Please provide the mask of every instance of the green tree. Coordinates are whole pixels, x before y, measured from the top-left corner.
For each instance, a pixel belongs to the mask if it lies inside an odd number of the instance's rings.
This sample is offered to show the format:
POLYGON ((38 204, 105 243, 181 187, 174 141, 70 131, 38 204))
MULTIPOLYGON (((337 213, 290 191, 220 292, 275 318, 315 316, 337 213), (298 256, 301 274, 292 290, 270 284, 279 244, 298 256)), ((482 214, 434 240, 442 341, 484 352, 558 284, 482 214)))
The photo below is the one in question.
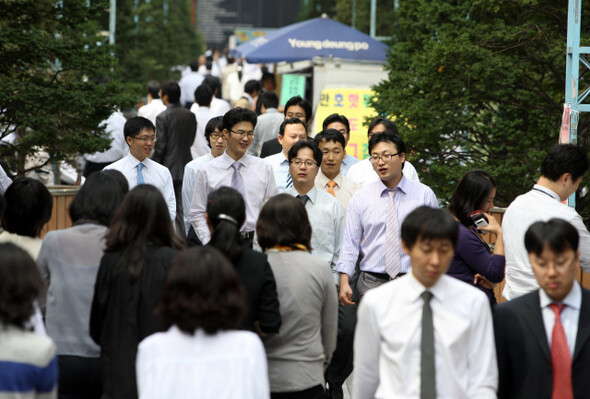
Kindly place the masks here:
POLYGON ((115 50, 119 63, 117 74, 122 85, 130 85, 137 97, 144 96, 147 82, 154 79, 162 82, 172 78, 179 78, 180 74, 174 75, 171 71, 171 67, 178 65, 187 65, 191 60, 195 60, 203 51, 203 39, 191 22, 191 0, 118 0, 117 5, 117 28, 115 50))
MULTIPOLYGON (((338 0, 336 2, 334 19, 339 21, 367 34, 370 34, 370 18, 371 12, 370 1, 352 0, 338 0)), ((382 36, 387 37, 392 35, 396 30, 396 13, 394 9, 394 0, 377 0, 376 5, 376 26, 375 30, 376 36, 382 36)))
POLYGON ((117 108, 125 103, 125 96, 112 79, 115 60, 111 55, 104 36, 100 36, 97 22, 106 12, 108 2, 104 0, 65 0, 58 2, 51 0, 4 0, 1 7, 0 20, 0 113, 0 137, 3 141, 15 139, 12 143, 0 146, 0 158, 4 158, 10 165, 10 169, 21 175, 24 171, 24 158, 42 146, 54 161, 66 159, 80 153, 87 153, 101 150, 109 145, 109 140, 97 126, 117 108))
MULTIPOLYGON (((506 205, 517 195, 529 190, 538 177, 541 160, 549 148, 556 144, 564 102, 565 58, 567 26, 567 3, 550 0, 463 0, 434 2, 429 0, 400 1, 396 36, 398 40, 392 45, 387 66, 389 73, 388 79, 375 87, 377 95, 375 106, 379 113, 395 117, 401 134, 410 145, 412 152, 409 158, 421 174, 421 180, 433 188, 439 197, 448 199, 460 177, 469 169, 483 168, 496 178, 498 185, 497 204, 506 205)), ((579 128, 580 142, 587 146, 589 122, 581 115, 579 128)), ((587 6, 582 17, 584 36, 590 29, 587 6)))

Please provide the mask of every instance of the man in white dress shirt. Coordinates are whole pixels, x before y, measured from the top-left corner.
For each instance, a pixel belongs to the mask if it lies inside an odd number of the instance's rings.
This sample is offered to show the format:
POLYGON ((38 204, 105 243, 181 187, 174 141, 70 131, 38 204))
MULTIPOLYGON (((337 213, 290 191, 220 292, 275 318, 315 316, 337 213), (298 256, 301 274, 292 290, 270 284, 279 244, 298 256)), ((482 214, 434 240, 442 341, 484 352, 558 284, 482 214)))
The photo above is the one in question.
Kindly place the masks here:
POLYGON ((419 207, 406 217, 401 228, 401 246, 410 258, 411 272, 400 278, 369 291, 359 305, 358 320, 354 341, 354 364, 353 397, 357 399, 390 398, 420 398, 425 399, 446 398, 460 399, 495 398, 498 384, 498 373, 491 312, 488 299, 481 291, 445 274, 453 258, 458 236, 457 224, 447 210, 419 207))
MULTIPOLYGON (((340 114, 334 113, 325 118, 322 125, 323 130, 332 129, 339 131, 344 137, 346 143, 345 148, 350 138, 350 127, 349 120, 345 116, 340 114)), ((351 154, 346 154, 343 160, 340 172, 344 176, 346 176, 350 167, 360 161, 356 158, 350 155, 351 154)))
POLYGON ((528 254, 524 246, 524 235, 529 226, 536 221, 544 221, 554 217, 558 217, 567 221, 576 227, 580 236, 580 265, 586 272, 590 272, 590 235, 581 217, 574 208, 561 203, 577 190, 584 174, 588 170, 589 164, 587 153, 580 147, 570 144, 555 145, 547 154, 541 165, 541 175, 531 191, 516 198, 507 208, 502 221, 502 230, 504 237, 506 260, 506 284, 502 294, 508 301, 538 288, 538 284, 533 273, 529 260, 528 254))
POLYGON ((202 84, 205 76, 198 72, 199 66, 199 62, 192 60, 189 65, 191 70, 192 71, 182 77, 178 83, 180 87, 181 92, 180 101, 181 106, 183 106, 189 109, 192 106, 194 97, 194 92, 198 86, 202 84))
POLYGON ((5 171, 1 165, 0 166, 0 196, 3 195, 6 190, 12 183, 12 181, 5 171))
POLYGON ((338 259, 344 228, 344 216, 341 204, 332 196, 323 191, 316 188, 314 182, 322 162, 322 154, 313 141, 302 140, 293 144, 288 153, 289 170, 293 180, 293 186, 284 192, 294 196, 301 201, 307 211, 312 230, 311 244, 312 248, 312 254, 326 261, 333 273, 335 284, 338 284, 338 274, 335 269, 338 259))
POLYGON ((221 89, 221 85, 220 80, 216 77, 209 75, 204 78, 203 84, 207 85, 211 90, 213 94, 210 106, 210 109, 212 116, 222 116, 231 109, 229 102, 224 100, 216 97, 221 89))
POLYGON ((259 212, 266 200, 277 193, 271 165, 265 160, 245 154, 253 139, 256 122, 256 114, 251 110, 243 108, 234 108, 226 113, 223 118, 223 133, 226 138, 226 149, 223 155, 210 161, 203 167, 197 170, 195 176, 195 187, 189 213, 189 219, 199 238, 204 245, 210 241, 210 233, 205 216, 208 194, 222 186, 229 186, 241 193, 244 198, 246 207, 246 221, 241 228, 242 235, 245 240, 252 242, 259 212))
MULTIPOLYGON (((379 177, 375 171, 369 157, 351 166, 347 174, 348 177, 362 185, 379 180, 379 177)), ((386 118, 378 117, 372 121, 368 129, 368 141, 370 141, 371 137, 376 134, 381 133, 387 130, 392 132, 398 135, 398 131, 397 127, 393 122, 386 118)), ((419 181, 419 178, 416 170, 410 162, 406 160, 404 163, 403 168, 404 175, 407 179, 419 181)))
POLYGON ((302 121, 296 118, 288 118, 283 121, 279 127, 278 139, 283 151, 265 158, 271 165, 273 169, 278 193, 281 193, 293 186, 293 180, 290 171, 290 166, 288 156, 289 151, 293 145, 299 141, 303 141, 307 140, 307 127, 302 121))
POLYGON ((218 116, 209 120, 205 128, 204 134, 210 149, 209 153, 186 164, 184 172, 182 188, 182 193, 183 209, 187 210, 184 215, 185 227, 185 233, 190 242, 194 241, 198 243, 196 234, 190 223, 188 212, 192 200, 194 189, 194 182, 196 171, 211 160, 222 155, 226 147, 226 139, 223 133, 222 117, 218 116))
POLYGON ((147 104, 143 106, 138 109, 137 116, 141 116, 146 118, 150 120, 155 126, 157 116, 166 109, 166 105, 162 101, 159 94, 160 90, 160 82, 153 80, 148 83, 147 90, 148 91, 147 98, 148 99, 147 104))
POLYGON ((207 85, 201 84, 195 91, 194 96, 195 102, 191 108, 191 112, 195 113, 196 123, 196 133, 194 141, 191 147, 191 153, 193 160, 208 154, 210 151, 209 143, 205 137, 205 129, 209 121, 213 116, 210 109, 210 106, 213 93, 207 85))
POLYGON ((126 120, 123 114, 119 111, 114 111, 105 121, 101 122, 101 126, 105 126, 105 131, 112 140, 109 148, 104 151, 91 154, 85 154, 83 157, 85 161, 83 176, 86 177, 93 173, 101 170, 106 166, 122 158, 128 154, 129 148, 125 140, 124 133, 123 133, 126 120))
POLYGON ((339 131, 332 129, 327 129, 317 134, 314 139, 316 144, 323 154, 321 169, 316 178, 315 183, 316 187, 333 195, 341 204, 345 213, 349 202, 353 195, 361 188, 360 184, 349 178, 341 173, 341 168, 346 155, 345 147, 346 143, 344 137, 339 131))
POLYGON ((172 178, 169 170, 164 166, 154 161, 149 158, 153 150, 154 145, 157 139, 155 133, 155 127, 149 119, 142 117, 133 117, 126 122, 124 128, 124 137, 126 142, 129 147, 129 154, 120 160, 105 167, 105 169, 114 169, 120 171, 126 178, 128 182, 130 190, 139 184, 150 184, 158 188, 162 194, 167 204, 172 222, 176 216, 176 202, 172 178))

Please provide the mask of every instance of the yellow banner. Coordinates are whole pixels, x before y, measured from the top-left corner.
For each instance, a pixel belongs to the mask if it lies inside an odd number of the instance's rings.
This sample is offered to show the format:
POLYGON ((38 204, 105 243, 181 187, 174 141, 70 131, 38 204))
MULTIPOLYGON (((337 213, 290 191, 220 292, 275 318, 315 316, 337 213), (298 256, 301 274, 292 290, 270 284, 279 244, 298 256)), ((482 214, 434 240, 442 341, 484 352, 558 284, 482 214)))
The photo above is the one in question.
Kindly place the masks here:
POLYGON ((322 90, 319 104, 318 105, 315 118, 316 122, 316 132, 322 131, 322 124, 325 118, 334 113, 342 114, 348 118, 350 125, 350 139, 346 150, 348 154, 362 160, 369 156, 368 151, 367 127, 363 126, 364 118, 369 117, 373 118, 377 116, 375 110, 369 106, 369 102, 374 95, 373 91, 369 89, 357 88, 333 88, 322 90))

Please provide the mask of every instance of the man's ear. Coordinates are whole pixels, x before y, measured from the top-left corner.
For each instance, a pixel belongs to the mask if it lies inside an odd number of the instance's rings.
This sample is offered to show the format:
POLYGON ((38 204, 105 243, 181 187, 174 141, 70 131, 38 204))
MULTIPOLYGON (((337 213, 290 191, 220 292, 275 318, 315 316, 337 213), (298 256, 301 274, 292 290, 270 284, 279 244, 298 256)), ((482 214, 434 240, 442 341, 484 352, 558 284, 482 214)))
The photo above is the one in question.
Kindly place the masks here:
POLYGON ((126 143, 129 145, 127 146, 131 146, 132 142, 132 140, 133 140, 131 136, 127 136, 125 137, 126 143))
POLYGON ((409 248, 406 244, 404 240, 401 240, 402 250, 403 248, 404 253, 409 255, 411 248, 409 248))
POLYGON ((568 182, 573 180, 572 175, 568 172, 567 172, 560 176, 559 181, 561 184, 565 186, 568 182))

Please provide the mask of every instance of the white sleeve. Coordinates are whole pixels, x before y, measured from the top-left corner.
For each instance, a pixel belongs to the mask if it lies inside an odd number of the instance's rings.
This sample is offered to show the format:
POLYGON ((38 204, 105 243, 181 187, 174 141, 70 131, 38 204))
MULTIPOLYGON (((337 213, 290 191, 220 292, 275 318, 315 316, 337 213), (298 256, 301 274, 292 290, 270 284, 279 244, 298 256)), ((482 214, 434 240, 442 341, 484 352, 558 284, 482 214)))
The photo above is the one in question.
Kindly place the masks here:
POLYGON ((188 233, 190 227, 189 225, 190 221, 188 216, 190 208, 193 193, 194 189, 194 171, 190 168, 188 162, 185 166, 184 170, 182 186, 182 202, 184 214, 185 230, 185 237, 188 233))
POLYGON ((471 350, 468 350, 469 355, 468 366, 469 377, 467 380, 469 384, 468 393, 468 398, 479 399, 488 398, 492 399, 497 397, 498 382, 498 373, 495 342, 491 312, 488 300, 482 294, 475 302, 472 313, 473 317, 470 332, 468 346, 471 350))
POLYGON ((12 183, 12 181, 8 176, 2 167, 1 165, 0 168, 0 195, 3 195, 6 190, 12 183))
POLYGON ((357 323, 354 338, 354 363, 353 386, 353 393, 352 397, 356 399, 373 399, 379 384, 379 365, 381 338, 378 325, 371 302, 372 296, 370 290, 364 297, 359 306, 357 323))
POLYGON ((579 243, 578 248, 580 251, 580 265, 582 269, 586 272, 590 272, 590 234, 584 224, 582 219, 580 215, 576 213, 575 217, 569 222, 575 227, 579 234, 579 243))
POLYGON ((335 219, 334 222, 334 253, 331 264, 332 270, 336 271, 336 266, 338 262, 344 231, 345 224, 344 213, 342 206, 339 201, 335 203, 334 210, 335 219))
POLYGON ((142 394, 145 390, 146 373, 145 350, 141 342, 138 346, 136 361, 136 378, 137 384, 138 398, 142 398, 142 394))
POLYGON ((208 185, 207 182, 207 177, 203 170, 199 169, 195 174, 195 177, 193 194, 189 212, 189 216, 190 222, 198 237, 204 245, 210 241, 210 232, 206 222, 206 218, 205 217, 208 191, 207 190, 208 185))
POLYGON ((172 222, 174 222, 176 215, 176 202, 173 183, 171 175, 168 169, 166 169, 166 174, 167 174, 165 182, 163 189, 163 195, 166 201, 170 214, 172 222))

